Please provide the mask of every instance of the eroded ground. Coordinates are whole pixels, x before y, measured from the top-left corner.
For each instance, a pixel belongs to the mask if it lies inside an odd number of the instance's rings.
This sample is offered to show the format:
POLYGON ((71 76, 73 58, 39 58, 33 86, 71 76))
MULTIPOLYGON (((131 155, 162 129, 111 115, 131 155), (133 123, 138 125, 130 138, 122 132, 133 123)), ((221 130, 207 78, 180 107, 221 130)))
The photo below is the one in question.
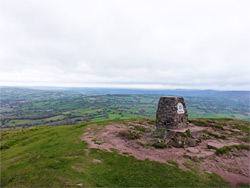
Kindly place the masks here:
POLYGON ((202 127, 202 138, 199 143, 199 144, 193 147, 187 146, 176 148, 177 147, 168 146, 164 148, 156 148, 150 144, 150 140, 152 133, 155 129, 154 122, 151 120, 137 120, 132 122, 128 120, 121 123, 111 123, 105 126, 99 126, 91 125, 85 133, 81 136, 81 140, 85 141, 89 144, 89 148, 97 148, 111 152, 117 149, 121 155, 131 155, 141 160, 149 159, 163 163, 167 163, 173 165, 177 165, 184 170, 190 170, 196 173, 202 173, 203 171, 216 173, 231 184, 233 186, 242 183, 249 184, 249 123, 235 120, 221 120, 190 120, 190 126, 195 128, 198 127, 202 127), (123 134, 133 131, 132 137, 123 134))

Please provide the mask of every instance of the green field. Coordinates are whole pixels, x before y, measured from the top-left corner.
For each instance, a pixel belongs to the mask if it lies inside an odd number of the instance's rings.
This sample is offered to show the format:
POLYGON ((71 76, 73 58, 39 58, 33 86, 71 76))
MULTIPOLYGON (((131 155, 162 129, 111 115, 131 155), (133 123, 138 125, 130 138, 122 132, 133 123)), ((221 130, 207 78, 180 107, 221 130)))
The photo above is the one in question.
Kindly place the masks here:
POLYGON ((188 112, 189 118, 235 118, 249 121, 249 92, 231 92, 209 91, 176 91, 172 90, 164 91, 156 91, 116 90, 75 90, 71 89, 57 90, 43 90, 23 88, 1 88, 1 96, 0 121, 1 129, 17 128, 24 128, 44 125, 48 126, 67 125, 97 121, 124 119, 128 119, 140 117, 145 118, 155 118, 158 100, 162 96, 169 95, 184 96, 188 112), (104 94, 100 95, 101 91, 104 94), (152 94, 147 94, 151 92, 152 94))

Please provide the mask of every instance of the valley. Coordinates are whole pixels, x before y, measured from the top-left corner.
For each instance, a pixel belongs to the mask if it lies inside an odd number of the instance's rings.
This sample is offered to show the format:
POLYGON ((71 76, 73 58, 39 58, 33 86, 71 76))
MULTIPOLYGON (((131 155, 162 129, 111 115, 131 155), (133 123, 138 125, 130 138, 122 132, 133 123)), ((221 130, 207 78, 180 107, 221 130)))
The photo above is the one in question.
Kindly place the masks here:
POLYGON ((234 118, 249 121, 249 91, 216 91, 210 90, 206 91, 200 90, 146 90, 112 89, 95 89, 73 88, 15 88, 1 87, 0 123, 1 129, 8 129, 25 128, 37 126, 46 126, 69 125, 88 122, 95 122, 107 120, 112 120, 138 118, 155 118, 158 101, 161 96, 183 96, 187 105, 188 114, 190 118, 234 118))

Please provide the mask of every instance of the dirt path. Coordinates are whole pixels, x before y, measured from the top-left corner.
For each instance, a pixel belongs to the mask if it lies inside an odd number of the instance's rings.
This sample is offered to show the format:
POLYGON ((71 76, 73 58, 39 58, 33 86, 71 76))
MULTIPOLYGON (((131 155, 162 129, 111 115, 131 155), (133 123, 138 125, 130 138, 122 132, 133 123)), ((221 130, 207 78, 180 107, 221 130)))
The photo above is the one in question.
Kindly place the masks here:
MULTIPOLYGON (((119 150, 120 154, 131 155, 141 160, 149 159, 155 161, 163 163, 169 163, 166 161, 170 160, 178 162, 180 168, 184 170, 190 170, 185 166, 185 162, 189 161, 198 165, 200 169, 209 172, 213 172, 219 175, 233 186, 239 183, 249 183, 249 164, 250 158, 249 151, 245 150, 239 150, 235 151, 233 155, 225 155, 219 156, 215 154, 214 150, 208 149, 206 145, 210 142, 218 142, 218 140, 205 140, 201 142, 198 146, 189 148, 174 148, 176 147, 161 149, 157 149, 151 146, 142 145, 147 143, 147 139, 145 135, 141 138, 136 140, 128 140, 117 135, 121 131, 127 130, 133 126, 134 125, 115 124, 110 124, 99 130, 93 128, 88 131, 81 136, 81 140, 85 141, 89 144, 89 148, 96 148, 110 152, 114 149, 119 150)), ((136 126, 141 126, 143 125, 133 124, 136 126)))

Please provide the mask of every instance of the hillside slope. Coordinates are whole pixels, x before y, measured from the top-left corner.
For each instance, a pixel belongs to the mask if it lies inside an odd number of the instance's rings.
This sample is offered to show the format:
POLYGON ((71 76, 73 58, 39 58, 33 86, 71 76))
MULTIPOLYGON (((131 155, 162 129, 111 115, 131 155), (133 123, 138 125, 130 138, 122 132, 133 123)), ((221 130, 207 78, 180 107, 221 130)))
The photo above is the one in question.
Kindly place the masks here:
MULTIPOLYGON (((144 160, 137 159, 133 154, 126 152, 121 152, 114 147, 107 150, 92 147, 83 139, 84 135, 97 145, 101 146, 105 141, 96 139, 87 135, 100 132, 108 125, 115 125, 133 127, 138 128, 138 124, 146 124, 150 126, 155 123, 151 120, 143 119, 128 120, 110 121, 75 125, 69 126, 47 127, 41 127, 8 131, 1 131, 1 187, 77 187, 96 187, 100 186, 113 187, 205 187, 230 187, 230 184, 214 173, 208 172, 199 169, 198 165, 199 161, 194 162, 186 157, 183 165, 173 160, 167 160, 163 163, 148 159, 144 160), (182 169, 179 165, 186 166, 182 169)), ((240 129, 249 135, 248 122, 236 121, 240 123, 240 129)), ((201 126, 208 126, 207 121, 200 121, 192 120, 204 125, 201 126)), ((146 148, 152 146, 144 145, 146 148)), ((137 145, 142 145, 139 141, 137 145)))

